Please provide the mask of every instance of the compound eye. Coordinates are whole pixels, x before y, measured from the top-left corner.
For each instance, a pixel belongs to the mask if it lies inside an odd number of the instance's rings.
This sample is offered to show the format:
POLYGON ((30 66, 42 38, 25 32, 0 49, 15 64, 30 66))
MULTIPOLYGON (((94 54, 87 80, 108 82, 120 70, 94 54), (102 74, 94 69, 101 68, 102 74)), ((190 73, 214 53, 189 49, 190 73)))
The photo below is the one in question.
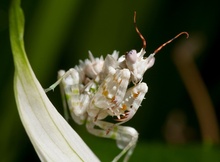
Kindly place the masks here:
POLYGON ((137 51, 136 50, 132 50, 128 52, 127 52, 125 56, 126 60, 126 62, 128 62, 134 64, 137 60, 137 51))

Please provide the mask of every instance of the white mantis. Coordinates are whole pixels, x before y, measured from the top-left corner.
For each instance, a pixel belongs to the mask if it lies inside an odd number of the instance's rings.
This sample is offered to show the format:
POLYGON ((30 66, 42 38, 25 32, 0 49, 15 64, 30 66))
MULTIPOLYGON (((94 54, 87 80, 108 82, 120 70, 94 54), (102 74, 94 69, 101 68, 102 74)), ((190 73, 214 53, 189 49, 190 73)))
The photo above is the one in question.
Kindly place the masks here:
POLYGON ((148 87, 146 83, 142 82, 143 76, 147 69, 153 66, 155 60, 154 55, 163 47, 181 35, 186 34, 188 39, 188 32, 182 32, 180 33, 172 39, 163 44, 147 57, 144 57, 146 45, 146 41, 138 29, 136 23, 136 11, 134 14, 134 20, 135 28, 143 43, 143 48, 137 54, 136 50, 132 50, 119 58, 117 51, 114 51, 112 55, 107 55, 105 59, 102 57, 98 58, 94 58, 90 51, 89 54, 89 58, 84 61, 80 61, 79 65, 72 68, 67 71, 61 70, 58 73, 58 81, 45 90, 46 92, 54 89, 59 83, 61 88, 61 92, 63 96, 64 109, 69 108, 69 111, 73 120, 80 125, 85 123, 88 132, 97 136, 115 139, 118 147, 123 150, 113 159, 114 162, 118 161, 125 153, 124 161, 127 161, 132 154, 138 139, 138 133, 133 127, 121 126, 121 124, 127 122, 133 117, 140 106, 143 99, 148 90, 148 87), (112 122, 104 120, 109 116, 112 117, 112 122))

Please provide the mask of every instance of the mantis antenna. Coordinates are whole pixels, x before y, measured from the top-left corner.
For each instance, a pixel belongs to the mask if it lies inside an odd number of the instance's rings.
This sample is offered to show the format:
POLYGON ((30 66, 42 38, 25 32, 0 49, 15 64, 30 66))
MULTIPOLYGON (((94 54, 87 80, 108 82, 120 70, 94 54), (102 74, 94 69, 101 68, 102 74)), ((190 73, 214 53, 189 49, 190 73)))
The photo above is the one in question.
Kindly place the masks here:
POLYGON ((174 40, 180 36, 184 34, 186 34, 186 38, 190 37, 188 36, 190 35, 186 32, 182 32, 180 33, 168 41, 157 48, 154 52, 155 55, 158 51, 159 51, 165 46, 170 43, 174 40))
POLYGON ((141 48, 146 49, 146 41, 142 34, 140 32, 137 26, 136 21, 136 11, 134 11, 134 23, 136 31, 142 40, 143 44, 143 47, 141 48))

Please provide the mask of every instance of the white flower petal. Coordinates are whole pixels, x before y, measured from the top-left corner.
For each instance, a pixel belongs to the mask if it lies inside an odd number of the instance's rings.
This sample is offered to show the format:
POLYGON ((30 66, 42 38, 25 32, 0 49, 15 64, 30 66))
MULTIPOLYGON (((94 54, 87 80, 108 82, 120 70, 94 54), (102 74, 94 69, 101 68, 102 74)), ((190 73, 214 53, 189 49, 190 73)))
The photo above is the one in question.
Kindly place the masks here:
POLYGON ((40 84, 36 78, 27 59, 24 48, 23 41, 23 37, 24 19, 22 11, 20 7, 20 0, 13 0, 10 11, 10 35, 11 43, 15 66, 14 88, 16 101, 20 117, 27 133, 41 161, 53 161, 57 162, 64 161, 66 162, 71 161, 99 161, 98 159, 83 141, 64 119, 57 111, 49 100, 40 84))
POLYGON ((30 82, 26 77, 19 77, 19 75, 15 75, 15 86, 16 100, 20 116, 26 130, 38 154, 42 161, 46 160, 47 161, 90 161, 91 159, 95 159, 91 161, 99 161, 95 156, 89 149, 82 140, 69 125, 64 119, 56 110, 47 97, 42 88, 37 80, 33 77, 34 82, 30 82))

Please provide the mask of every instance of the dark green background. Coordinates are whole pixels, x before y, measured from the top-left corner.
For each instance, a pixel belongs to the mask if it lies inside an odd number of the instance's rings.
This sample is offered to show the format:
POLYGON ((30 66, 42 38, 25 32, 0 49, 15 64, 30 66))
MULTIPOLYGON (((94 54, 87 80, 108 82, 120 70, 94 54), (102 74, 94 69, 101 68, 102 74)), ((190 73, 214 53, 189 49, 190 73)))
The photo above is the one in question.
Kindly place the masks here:
MULTIPOLYGON (((105 55, 117 49, 121 54, 132 49, 141 50, 142 43, 135 31, 133 21, 133 12, 137 10, 137 22, 139 29, 147 40, 147 54, 151 53, 160 45, 182 31, 187 31, 192 38, 197 34, 205 40, 198 55, 195 59, 195 62, 207 87, 214 105, 217 117, 219 123, 220 113, 219 109, 220 105, 219 99, 220 93, 220 77, 219 72, 220 68, 219 59, 220 54, 219 49, 220 29, 220 12, 219 8, 220 4, 217 0, 211 0, 207 1, 203 0, 181 1, 169 0, 165 1, 159 0, 142 0, 136 1, 118 0, 94 1, 66 0, 61 1, 55 0, 22 0, 22 7, 24 11, 26 21, 25 26, 25 44, 28 57, 31 64, 36 75, 43 87, 47 87, 56 81, 56 77, 58 69, 63 69, 67 70, 77 64, 80 59, 84 60, 88 55, 88 49, 96 56, 105 55)), ((156 62, 153 68, 146 72, 143 81, 147 83, 149 87, 149 91, 139 110, 132 120, 125 124, 136 128, 140 134, 138 144, 131 161, 169 162, 182 161, 205 161, 220 161, 220 156, 219 145, 212 146, 203 143, 196 114, 189 96, 180 77, 171 57, 172 50, 179 41, 179 39, 167 46, 156 55, 156 62), (168 115, 176 110, 179 110, 186 115, 187 120, 186 125, 193 129, 193 136, 187 140, 184 144, 174 145, 165 140, 163 130, 168 115)), ((14 68, 9 39, 8 10, 10 3, 8 0, 0 0, 0 161, 6 162, 23 161, 39 161, 37 156, 24 130, 19 118, 15 103, 13 91, 13 78, 14 68)), ((106 139, 98 138, 88 134, 83 126, 79 126, 71 122, 72 127, 77 130, 82 137, 102 161, 110 161, 119 151, 116 146, 114 141, 106 139)), ((61 113, 63 113, 61 100, 58 88, 53 92, 48 93, 51 100, 61 113)), ((182 36, 180 40, 188 41, 182 36)))

